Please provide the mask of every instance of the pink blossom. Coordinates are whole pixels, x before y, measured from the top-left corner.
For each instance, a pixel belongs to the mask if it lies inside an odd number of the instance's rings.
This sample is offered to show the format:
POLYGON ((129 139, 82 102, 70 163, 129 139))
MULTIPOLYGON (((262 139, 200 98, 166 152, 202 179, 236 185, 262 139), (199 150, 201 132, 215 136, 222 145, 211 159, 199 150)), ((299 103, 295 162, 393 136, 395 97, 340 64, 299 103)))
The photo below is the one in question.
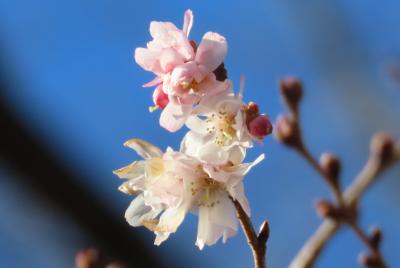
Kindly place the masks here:
POLYGON ((187 37, 191 28, 193 17, 191 10, 186 10, 184 18, 184 25, 183 30, 178 29, 175 25, 169 22, 164 22, 152 21, 150 25, 150 33, 153 38, 153 40, 147 43, 147 48, 136 48, 135 53, 135 61, 143 68, 148 71, 154 72, 156 75, 161 76, 170 71, 176 66, 194 58, 194 51, 187 37))
MULTIPOLYGON (((171 132, 175 132, 183 126, 186 120, 191 114, 195 105, 199 104, 205 96, 211 96, 230 89, 230 81, 218 81, 213 72, 218 66, 222 64, 227 52, 227 44, 225 38, 217 33, 207 32, 203 37, 197 49, 191 45, 188 36, 193 23, 193 16, 191 10, 186 10, 184 18, 184 25, 182 30, 178 29, 175 25, 169 22, 151 22, 150 31, 153 40, 148 43, 146 48, 137 48, 135 51, 135 60, 143 69, 153 72, 158 77, 143 86, 148 87, 155 86, 162 83, 162 90, 167 95, 169 100, 162 113, 160 119, 160 125, 171 132)), ((154 94, 161 97, 159 92, 154 94)), ((168 99, 163 96, 163 100, 168 99)), ((157 87, 156 91, 161 89, 157 87)))

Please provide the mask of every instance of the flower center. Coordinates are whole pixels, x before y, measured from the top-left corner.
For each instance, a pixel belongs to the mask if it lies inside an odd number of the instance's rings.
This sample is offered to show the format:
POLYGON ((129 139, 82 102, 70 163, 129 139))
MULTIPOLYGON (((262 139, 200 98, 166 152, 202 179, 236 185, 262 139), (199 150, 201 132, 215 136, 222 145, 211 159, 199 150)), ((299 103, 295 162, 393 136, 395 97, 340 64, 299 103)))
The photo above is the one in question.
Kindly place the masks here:
POLYGON ((194 92, 198 92, 199 90, 199 83, 194 79, 190 82, 185 81, 180 84, 183 90, 185 90, 190 91, 190 90, 194 92))
POLYGON ((208 133, 215 133, 214 141, 217 145, 221 145, 221 146, 229 144, 235 137, 236 131, 234 127, 235 121, 235 116, 225 111, 219 111, 219 114, 213 113, 204 121, 209 125, 206 129, 208 133))
POLYGON ((200 168, 196 170, 199 174, 199 180, 196 182, 191 182, 190 188, 192 196, 197 196, 197 204, 199 207, 204 206, 208 208, 211 208, 220 203, 219 199, 219 195, 220 191, 224 190, 224 185, 217 181, 211 178, 200 168))

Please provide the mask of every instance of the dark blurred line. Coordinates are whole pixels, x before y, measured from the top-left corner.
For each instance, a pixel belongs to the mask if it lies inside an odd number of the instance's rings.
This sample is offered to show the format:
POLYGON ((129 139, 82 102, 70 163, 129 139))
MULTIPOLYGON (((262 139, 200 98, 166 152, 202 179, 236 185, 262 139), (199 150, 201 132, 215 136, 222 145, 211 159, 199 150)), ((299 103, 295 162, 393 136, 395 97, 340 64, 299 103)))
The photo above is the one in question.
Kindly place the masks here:
MULTIPOLYGON (((45 200, 67 215, 83 229, 94 242, 110 259, 119 260, 134 268, 143 267, 164 267, 154 257, 154 253, 146 249, 141 240, 126 223, 123 217, 116 219, 114 215, 108 211, 103 201, 98 198, 89 190, 83 187, 80 181, 84 181, 79 175, 70 170, 59 161, 57 156, 49 152, 43 143, 39 142, 19 120, 7 105, 7 99, 0 93, 0 161, 15 175, 15 179, 21 180, 30 189, 37 192, 45 200)), ((0 77, 0 92, 5 92, 6 86, 4 77, 0 77)))

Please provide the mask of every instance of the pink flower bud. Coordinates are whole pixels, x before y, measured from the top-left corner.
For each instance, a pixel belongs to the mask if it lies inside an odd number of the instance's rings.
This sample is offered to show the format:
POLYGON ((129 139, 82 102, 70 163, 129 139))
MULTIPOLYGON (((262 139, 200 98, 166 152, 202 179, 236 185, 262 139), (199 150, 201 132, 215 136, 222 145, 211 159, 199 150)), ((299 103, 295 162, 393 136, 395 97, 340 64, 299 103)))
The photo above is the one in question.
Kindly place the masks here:
POLYGON ((272 125, 269 119, 266 115, 259 115, 252 120, 248 123, 248 127, 250 134, 260 139, 262 139, 268 135, 272 132, 272 125))
POLYGON ((168 95, 164 93, 162 89, 162 84, 155 89, 155 90, 153 94, 153 101, 156 107, 163 109, 166 107, 169 102, 169 100, 168 95))

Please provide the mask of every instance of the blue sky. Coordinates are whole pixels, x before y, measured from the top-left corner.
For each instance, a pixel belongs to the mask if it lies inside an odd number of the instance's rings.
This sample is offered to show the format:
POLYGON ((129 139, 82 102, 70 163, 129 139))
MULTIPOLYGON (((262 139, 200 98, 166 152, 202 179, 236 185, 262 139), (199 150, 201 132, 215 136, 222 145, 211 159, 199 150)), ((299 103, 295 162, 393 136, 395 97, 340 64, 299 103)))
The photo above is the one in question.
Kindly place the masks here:
MULTIPOLYGON (((273 119, 283 111, 277 88, 279 79, 287 75, 296 75, 304 81, 306 92, 302 110, 302 118, 306 139, 315 155, 330 150, 341 156, 344 162, 343 183, 348 184, 366 160, 369 140, 374 132, 384 128, 400 138, 400 89, 385 72, 387 63, 400 61, 399 3, 395 1, 254 1, 126 1, 100 0, 96 1, 4 0, 0 2, 0 22, 1 46, 10 81, 18 90, 4 92, 13 108, 41 139, 46 142, 70 168, 85 174, 83 184, 88 185, 114 209, 116 218, 121 216, 131 200, 116 190, 120 182, 110 171, 139 158, 135 154, 122 146, 123 141, 133 137, 145 139, 163 148, 170 146, 177 148, 186 129, 174 134, 168 133, 158 126, 158 113, 148 114, 148 106, 152 105, 151 90, 142 88, 142 84, 153 77, 133 62, 134 47, 144 46, 149 39, 148 27, 151 20, 166 20, 181 25, 184 10, 193 9, 195 19, 191 37, 197 41, 208 30, 219 32, 227 38, 229 46, 226 67, 236 89, 241 73, 246 76, 245 100, 257 102, 273 119)), ((285 267, 301 245, 320 223, 312 208, 316 198, 330 195, 321 180, 297 155, 278 144, 269 136, 263 146, 256 145, 247 155, 250 160, 265 152, 268 158, 246 177, 245 187, 252 209, 254 224, 259 225, 265 217, 270 220, 272 232, 268 250, 268 260, 271 267, 285 267)), ((220 267, 251 267, 251 254, 241 233, 226 244, 219 244, 201 251, 194 246, 197 218, 190 216, 177 234, 172 236, 161 248, 154 248, 155 254, 175 256, 192 267, 220 267)), ((386 234, 383 246, 384 254, 393 267, 400 266, 400 259, 395 249, 400 245, 400 217, 397 193, 400 171, 398 167, 389 173, 365 197, 362 203, 362 224, 366 228, 371 224, 380 224, 386 234)), ((354 267, 357 255, 364 247, 349 231, 343 230, 332 241, 316 267, 354 267)), ((12 199, 7 201, 8 208, 2 218, 9 218, 18 206, 12 199)), ((9 238, 0 238, 0 258, 7 241, 14 237, 11 233, 9 238)), ((152 234, 144 233, 147 243, 152 245, 152 234)), ((71 247, 79 247, 81 242, 71 240, 71 247)), ((7 186, 22 195, 18 187, 7 186)), ((13 232, 2 226, 1 232, 13 232)), ((48 242, 43 241, 43 253, 48 242)), ((33 217, 43 218, 41 212, 33 217)), ((132 233, 143 231, 132 228, 132 233)))

